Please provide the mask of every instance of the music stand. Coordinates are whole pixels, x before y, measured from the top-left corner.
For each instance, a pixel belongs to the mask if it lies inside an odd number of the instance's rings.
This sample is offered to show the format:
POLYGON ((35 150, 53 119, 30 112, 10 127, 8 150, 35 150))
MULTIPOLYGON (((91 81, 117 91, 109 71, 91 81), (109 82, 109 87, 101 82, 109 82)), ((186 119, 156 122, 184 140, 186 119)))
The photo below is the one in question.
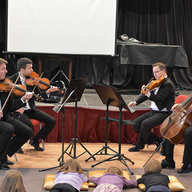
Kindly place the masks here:
MULTIPOLYGON (((124 154, 121 154, 121 135, 122 117, 122 110, 123 108, 131 112, 131 113, 135 111, 134 110, 128 107, 119 93, 117 89, 111 86, 95 85, 93 85, 100 98, 104 104, 106 104, 107 111, 106 114, 106 125, 105 142, 105 146, 93 155, 93 156, 104 150, 105 150, 105 154, 108 155, 107 153, 107 149, 109 149, 116 153, 115 155, 92 166, 93 167, 97 165, 107 161, 118 160, 127 167, 131 174, 133 174, 133 173, 125 161, 126 160, 130 161, 133 165, 135 163, 130 159, 124 156, 124 154), (108 128, 108 120, 118 122, 119 124, 119 151, 117 152, 107 146, 108 128), (109 105, 117 107, 119 107, 119 112, 120 110, 119 116, 119 120, 111 118, 108 117, 108 109, 109 105), (113 159, 116 158, 117 156, 117 159, 113 159)), ((132 124, 134 123, 130 120, 126 120, 128 121, 124 121, 124 124, 132 124)))
POLYGON ((59 166, 57 166, 45 169, 39 170, 39 172, 40 172, 56 168, 63 166, 65 162, 64 161, 64 129, 65 115, 65 111, 64 106, 65 104, 69 99, 76 89, 76 87, 67 97, 66 99, 62 101, 64 103, 56 105, 55 106, 53 109, 57 114, 60 111, 62 111, 62 156, 61 154, 62 159, 61 162, 59 157, 58 161, 60 161, 59 166))
MULTIPOLYGON (((71 102, 75 102, 75 107, 74 124, 74 137, 71 142, 59 158, 59 161, 66 152, 70 157, 75 159, 77 158, 86 152, 92 157, 92 155, 83 145, 78 139, 76 136, 77 130, 77 101, 80 101, 82 95, 86 84, 87 84, 88 79, 74 79, 76 80, 71 80, 68 86, 66 93, 63 98, 62 103, 67 99, 70 94, 71 94, 71 95, 67 101, 67 103, 71 102), (84 152, 78 156, 76 156, 76 143, 78 143, 84 148, 85 152, 84 152), (68 153, 67 152, 70 146, 74 149, 74 155, 72 156, 68 153), (74 92, 72 95, 71 93, 73 90, 74 92)), ((94 156, 93 159, 95 160, 94 156)))

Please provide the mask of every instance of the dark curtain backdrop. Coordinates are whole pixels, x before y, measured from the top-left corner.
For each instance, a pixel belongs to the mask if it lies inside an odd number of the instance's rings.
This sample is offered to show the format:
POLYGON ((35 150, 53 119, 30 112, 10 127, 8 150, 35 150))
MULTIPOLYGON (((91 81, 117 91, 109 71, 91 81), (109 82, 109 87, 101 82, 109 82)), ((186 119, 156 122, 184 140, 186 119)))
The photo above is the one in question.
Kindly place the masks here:
MULTIPOLYGON (((192 15, 191 17, 192 4, 192 0, 119 0, 118 11, 118 17, 117 38, 122 34, 126 34, 130 37, 134 37, 140 41, 150 43, 159 43, 167 45, 179 45, 183 47, 187 54, 189 62, 189 69, 177 68, 168 68, 168 74, 178 89, 192 89, 192 79, 191 75, 192 65, 192 34, 192 15)), ((139 88, 141 85, 146 84, 152 75, 150 66, 124 65, 114 65, 113 61, 118 58, 104 57, 97 57, 86 56, 82 57, 73 57, 73 67, 72 78, 83 78, 87 77, 89 80, 88 87, 92 87, 92 83, 99 84, 108 84, 110 83, 120 89, 131 88, 139 88)), ((44 76, 51 78, 55 75, 58 69, 62 69, 67 76, 68 72, 68 63, 60 61, 44 61, 43 66, 44 76)), ((5 32, 6 24, 5 20, 6 18, 6 0, 0 0, 0 51, 4 50, 6 38, 5 32)), ((9 59, 9 75, 15 72, 16 68, 12 66, 18 58, 25 55, 17 55, 9 59)), ((27 55, 34 60, 35 69, 38 73, 38 56, 27 55)), ((65 78, 59 75, 56 78, 65 80, 65 78)), ((6 57, 1 52, 1 57, 6 57)))
MULTIPOLYGON (((190 11, 192 8, 192 0, 133 0, 120 0, 119 3, 118 28, 118 36, 125 33, 130 37, 134 37, 140 41, 150 43, 161 43, 167 45, 178 45, 182 46, 185 50, 187 54, 189 62, 189 69, 168 68, 168 73, 171 78, 178 88, 192 89, 191 76, 192 54, 192 41, 191 37, 192 33, 192 19, 190 11)), ((131 85, 142 85, 142 83, 147 81, 151 75, 151 70, 148 66, 121 66, 115 68, 115 72, 114 77, 118 76, 119 71, 123 71, 126 70, 128 75, 124 77, 126 77, 124 82, 121 80, 116 79, 114 83, 127 87, 131 81, 131 85), (146 72, 149 70, 150 72, 146 72)))

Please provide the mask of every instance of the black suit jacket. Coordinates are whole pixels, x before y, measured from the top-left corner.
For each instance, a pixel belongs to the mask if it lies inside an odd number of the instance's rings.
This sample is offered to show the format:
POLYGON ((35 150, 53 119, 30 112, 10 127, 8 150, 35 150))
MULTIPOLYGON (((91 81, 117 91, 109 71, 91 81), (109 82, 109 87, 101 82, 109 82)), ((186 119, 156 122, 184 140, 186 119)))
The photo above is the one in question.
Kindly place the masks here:
MULTIPOLYGON (((39 86, 37 86, 34 91, 36 95, 37 94, 38 94, 45 99, 46 99, 48 98, 46 93, 45 91, 41 92, 41 90, 37 87, 39 86)), ((28 102, 32 110, 35 110, 36 108, 35 101, 35 97, 32 97, 28 102)), ((13 83, 15 82, 19 74, 20 73, 15 73, 15 74, 9 77, 9 79, 13 81, 13 83)), ((30 92, 32 92, 34 87, 32 86, 28 86, 27 84, 27 90, 30 92)), ((17 84, 21 84, 20 77, 19 80, 18 79, 17 84)), ((20 97, 18 97, 14 95, 14 99, 16 100, 20 97)))
MULTIPOLYGON (((12 93, 8 101, 5 106, 4 110, 3 111, 3 116, 5 119, 6 121, 7 119, 10 115, 11 113, 20 108, 25 106, 26 104, 22 102, 20 98, 14 101, 13 97, 12 93)), ((1 103, 1 107, 3 106, 7 98, 9 93, 1 92, 0 95, 1 103)))
POLYGON ((155 102, 159 110, 163 110, 161 109, 166 108, 169 112, 175 101, 175 87, 171 80, 167 77, 164 81, 160 86, 159 90, 158 91, 155 95, 153 91, 151 91, 151 96, 148 98, 147 96, 143 95, 140 96, 136 102, 137 104, 138 105, 143 102, 147 100, 148 99, 155 102))

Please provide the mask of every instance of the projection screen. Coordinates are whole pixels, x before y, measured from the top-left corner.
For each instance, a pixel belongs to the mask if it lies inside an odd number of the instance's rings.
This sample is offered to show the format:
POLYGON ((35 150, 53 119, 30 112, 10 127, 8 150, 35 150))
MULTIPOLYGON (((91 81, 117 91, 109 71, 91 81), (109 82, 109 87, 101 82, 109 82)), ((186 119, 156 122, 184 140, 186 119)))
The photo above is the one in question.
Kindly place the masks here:
POLYGON ((7 52, 38 53, 55 54, 90 55, 115 55, 116 29, 117 0, 7 0, 7 7, 8 11, 7 20, 7 52))

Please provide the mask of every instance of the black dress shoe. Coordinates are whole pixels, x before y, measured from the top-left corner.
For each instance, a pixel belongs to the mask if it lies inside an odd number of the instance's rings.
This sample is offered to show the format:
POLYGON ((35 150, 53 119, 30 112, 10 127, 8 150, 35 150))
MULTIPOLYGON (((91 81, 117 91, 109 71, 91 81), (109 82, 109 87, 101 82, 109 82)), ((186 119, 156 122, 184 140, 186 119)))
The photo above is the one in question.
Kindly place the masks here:
POLYGON ((35 148, 35 150, 40 151, 44 151, 44 149, 39 146, 39 142, 35 142, 32 140, 30 140, 29 144, 35 148))
POLYGON ((166 168, 173 169, 175 168, 175 162, 174 161, 170 162, 165 159, 161 161, 161 163, 162 169, 166 168))
POLYGON ((16 152, 16 153, 23 154, 24 153, 22 149, 23 148, 19 148, 16 152))
POLYGON ((9 170, 11 168, 5 163, 0 162, 0 169, 3 170, 9 170))
POLYGON ((7 159, 6 162, 7 165, 14 165, 14 162, 10 161, 7 159))
POLYGON ((140 151, 140 148, 136 148, 138 147, 136 145, 128 149, 129 152, 136 152, 140 151))
POLYGON ((176 172, 179 173, 190 173, 188 172, 192 171, 192 165, 190 164, 186 165, 184 165, 176 172))

